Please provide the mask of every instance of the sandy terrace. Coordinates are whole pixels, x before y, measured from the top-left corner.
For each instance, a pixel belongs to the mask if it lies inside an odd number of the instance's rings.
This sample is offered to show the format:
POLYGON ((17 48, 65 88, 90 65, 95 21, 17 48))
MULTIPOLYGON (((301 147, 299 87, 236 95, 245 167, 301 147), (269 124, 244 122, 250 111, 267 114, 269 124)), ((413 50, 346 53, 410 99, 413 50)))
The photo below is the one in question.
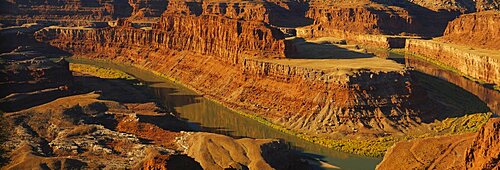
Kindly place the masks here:
POLYGON ((363 70, 368 70, 372 72, 379 72, 404 71, 404 65, 399 64, 391 60, 382 59, 382 58, 373 57, 371 58, 343 59, 256 59, 256 60, 264 62, 276 63, 279 64, 305 68, 318 69, 324 71, 329 74, 337 75, 350 74, 363 70))

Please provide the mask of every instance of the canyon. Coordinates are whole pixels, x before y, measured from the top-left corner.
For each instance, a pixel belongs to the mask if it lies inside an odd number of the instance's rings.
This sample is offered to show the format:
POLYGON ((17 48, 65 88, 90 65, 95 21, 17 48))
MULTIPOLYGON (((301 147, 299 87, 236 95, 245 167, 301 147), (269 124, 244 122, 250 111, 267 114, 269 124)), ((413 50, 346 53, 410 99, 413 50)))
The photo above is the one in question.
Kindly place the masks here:
MULTIPOLYGON (((25 36, 25 40, 15 43, 2 43, 2 59, 37 58, 17 47, 19 42, 31 44, 27 51, 34 47, 46 50, 40 53, 127 64, 175 80, 203 96, 279 130, 325 146, 346 152, 370 156, 382 156, 391 145, 402 140, 415 139, 395 144, 387 153, 379 169, 390 169, 399 153, 414 152, 401 149, 407 146, 417 147, 429 141, 443 146, 462 138, 464 142, 456 144, 459 152, 472 145, 480 152, 482 147, 472 133, 452 132, 458 136, 439 138, 446 130, 436 132, 433 128, 443 126, 448 119, 476 119, 468 115, 482 117, 465 132, 488 133, 491 122, 479 129, 491 115, 496 115, 498 104, 489 101, 487 109, 476 107, 465 111, 460 104, 443 102, 443 98, 430 93, 411 67, 380 56, 377 51, 399 48, 426 61, 440 65, 493 90, 489 96, 497 96, 500 83, 499 1, 418 0, 414 1, 368 0, 357 1, 341 0, 318 1, 285 0, 255 1, 180 0, 160 1, 123 0, 89 1, 70 0, 37 2, 25 1, 1 1, 1 18, 4 38, 10 35, 25 36)), ((262 153, 272 153, 264 146, 271 145, 280 152, 276 158, 290 158, 286 145, 271 139, 234 139, 230 137, 204 133, 152 132, 132 130, 127 126, 139 126, 132 115, 114 116, 118 120, 117 131, 134 134, 142 138, 155 141, 155 137, 163 133, 181 138, 180 143, 191 146, 181 152, 197 161, 202 168, 215 169, 230 167, 240 169, 244 166, 253 169, 271 168, 288 169, 293 165, 268 163, 270 157, 256 153, 241 153, 244 148, 254 148, 262 153), (224 155, 235 161, 214 163, 206 154, 224 155), (213 148, 205 153, 203 147, 213 148)), ((19 108, 8 108, 18 97, 3 95, 2 110, 14 115, 33 114, 27 108, 36 109, 36 102, 19 108)), ((469 150, 466 155, 461 155, 456 167, 475 166, 495 166, 495 161, 475 160, 476 150, 469 150)), ((164 152, 154 147, 144 165, 151 164, 150 168, 155 169, 155 162, 167 162, 171 156, 151 153, 164 152)), ((121 134, 108 132, 100 126, 91 133, 108 133, 119 138, 121 134)), ((46 103, 70 94, 61 94, 41 103, 46 103)), ((410 164, 415 169, 429 165, 410 164)), ((408 158, 408 165, 415 161, 408 158)), ((17 85, 5 85, 10 89, 17 85)), ((115 166, 131 166, 130 163, 115 166)), ((6 116, 12 120, 16 116, 6 116)))
MULTIPOLYGON (((157 24, 150 29, 139 29, 131 27, 126 21, 119 21, 116 27, 104 28, 46 27, 35 34, 38 40, 47 41, 52 45, 79 56, 89 58, 104 59, 133 64, 145 69, 157 72, 173 78, 201 92, 204 96, 215 99, 233 108, 249 111, 274 123, 289 129, 321 135, 329 135, 333 132, 343 132, 338 135, 351 133, 357 131, 368 134, 398 133, 408 126, 420 121, 418 106, 412 106, 429 101, 423 96, 419 96, 415 91, 403 67, 393 62, 376 58, 364 59, 345 59, 348 66, 344 69, 333 67, 320 68, 310 67, 301 68, 290 65, 277 65, 271 62, 264 64, 254 62, 253 58, 259 59, 264 58, 273 59, 286 58, 287 46, 281 33, 259 22, 245 20, 245 15, 239 21, 226 17, 207 15, 192 15, 197 12, 192 10, 187 14, 180 13, 169 8, 157 24), (367 64, 381 62, 379 68, 367 64), (401 122, 397 124, 391 122, 393 118, 401 122), (199 24, 202 19, 209 24, 199 24), (207 36, 208 40, 197 38, 207 36), (125 47, 117 51, 120 46, 125 47), (146 45, 149 50, 144 51, 146 45)), ((170 6, 181 6, 175 3, 184 3, 172 1, 170 6)))
POLYGON ((438 62, 458 71, 458 72, 477 80, 496 87, 500 84, 499 49, 498 40, 499 30, 495 27, 490 26, 500 24, 500 13, 497 11, 488 11, 478 13, 463 15, 451 22, 444 33, 444 36, 436 38, 432 40, 416 40, 412 39, 407 40, 406 47, 407 51, 415 54, 424 56, 429 59, 438 62))
POLYGON ((500 166, 498 159, 500 155, 498 148, 498 139, 500 132, 500 119, 496 118, 492 118, 476 133, 471 133, 459 135, 447 136, 414 140, 398 143, 389 149, 381 164, 377 165, 377 169, 413 169, 417 168, 434 169, 494 169, 500 166), (426 147, 422 145, 431 145, 434 147, 426 147), (410 161, 397 161, 402 159, 410 161))
POLYGON ((237 139, 218 134, 198 132, 183 132, 191 131, 186 122, 172 114, 171 108, 164 108, 144 92, 144 88, 133 84, 136 80, 124 73, 80 64, 70 64, 62 60, 55 63, 49 60, 38 57, 33 59, 9 61, 6 69, 2 69, 2 73, 7 73, 8 82, 16 81, 21 88, 5 88, 7 84, 1 84, 5 89, 14 90, 2 99, 3 108, 10 112, 2 114, 2 130, 11 129, 2 140, 2 151, 9 153, 9 162, 1 169, 37 169, 41 168, 62 169, 87 169, 132 167, 136 169, 158 169, 186 167, 192 169, 248 168, 253 169, 309 169, 306 163, 290 151, 288 146, 280 140, 243 138, 237 139), (14 79, 27 73, 22 70, 37 73, 32 75, 37 77, 22 76, 28 81, 22 82, 14 79), (67 74, 65 77, 53 76, 55 72, 67 74), (208 139, 213 145, 204 145, 208 139), (226 152, 239 154, 222 155, 226 152), (43 104, 34 103, 40 99, 43 104), (153 119, 161 119, 161 121, 150 121, 153 119), (215 158, 208 160, 206 156, 215 158), (212 149, 217 146, 222 148, 212 149))

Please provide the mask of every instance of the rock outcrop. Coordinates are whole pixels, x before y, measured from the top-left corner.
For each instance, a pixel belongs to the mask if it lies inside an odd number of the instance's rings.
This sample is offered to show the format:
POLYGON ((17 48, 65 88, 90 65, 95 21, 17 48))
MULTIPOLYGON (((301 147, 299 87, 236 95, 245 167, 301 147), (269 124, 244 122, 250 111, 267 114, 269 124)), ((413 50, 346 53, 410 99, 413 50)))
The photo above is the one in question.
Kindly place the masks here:
POLYGON ((2 111, 14 111, 28 108, 41 103, 55 99, 64 96, 71 94, 68 90, 72 85, 73 79, 69 70, 69 63, 63 59, 57 62, 54 62, 45 58, 36 58, 26 60, 1 62, 2 65, 0 69, 1 80, 0 87, 2 90, 0 93, 0 106, 2 111))
POLYGON ((328 36, 345 37, 354 34, 397 34, 403 32, 415 32, 411 30, 420 28, 415 25, 412 18, 405 9, 393 6, 386 6, 368 1, 350 2, 345 1, 340 3, 335 1, 328 2, 312 1, 306 14, 306 17, 314 19, 314 23, 310 26, 305 27, 300 29, 305 31, 298 32, 298 36, 305 37, 317 37, 328 36))
POLYGON ((492 119, 481 129, 477 133, 476 137, 473 142, 470 148, 468 148, 465 154, 466 156, 465 161, 467 169, 496 169, 500 168, 500 119, 492 119))
MULTIPOLYGON (((285 74, 279 78, 252 74, 259 71, 248 70, 244 65, 245 58, 283 58, 287 49, 280 32, 260 21, 246 20, 244 14, 239 21, 228 17, 204 14, 205 3, 200 7, 189 3, 172 1, 169 6, 184 6, 176 10, 169 8, 160 20, 159 24, 150 29, 139 29, 131 27, 125 22, 120 26, 102 29, 49 27, 37 33, 38 39, 48 41, 55 46, 82 56, 93 58, 106 59, 133 64, 172 77, 229 106, 252 112, 272 122, 297 131, 326 135, 333 131, 348 133, 359 131, 370 133, 401 132, 408 126, 420 121, 419 108, 426 103, 425 93, 417 93, 418 89, 413 87, 406 72, 401 68, 383 72, 368 67, 361 67, 357 70, 347 69, 351 74, 341 76, 342 81, 332 81, 297 79, 292 76, 313 78, 310 71, 297 71, 297 75, 285 74), (403 121, 397 124, 392 121, 403 121)), ((279 72, 297 70, 286 65, 276 67, 284 69, 279 72)), ((253 67, 257 69, 269 70, 273 65, 268 68, 253 67)), ((336 74, 345 74, 341 71, 332 71, 336 74)))
POLYGON ((500 47, 498 43, 500 32, 500 13, 497 11, 482 12, 464 15, 450 22, 445 32, 443 37, 436 38, 431 40, 423 40, 409 39, 406 43, 406 51, 415 54, 420 55, 427 59, 438 63, 454 70, 468 77, 470 77, 485 84, 496 86, 500 85, 500 47))
POLYGON ((441 41, 457 44, 465 45, 473 47, 494 50, 500 50, 500 30, 500 11, 485 11, 487 12, 482 12, 464 15, 450 22, 447 27, 443 37, 439 37, 441 41))
POLYGON ((242 18, 246 20, 263 21, 277 27, 295 28, 310 25, 306 28, 312 30, 305 35, 314 36, 332 36, 336 35, 345 36, 351 33, 358 34, 413 34, 440 35, 446 26, 446 23, 461 14, 489 10, 498 10, 500 6, 498 1, 484 0, 479 1, 467 0, 441 0, 437 2, 429 0, 402 1, 392 0, 363 0, 359 1, 341 0, 332 0, 322 1, 316 0, 306 1, 296 0, 244 1, 222 1, 212 0, 204 1, 198 0, 182 1, 174 0, 169 2, 158 0, 128 0, 83 1, 79 0, 61 1, 47 1, 41 2, 14 0, 14 1, 1 1, 2 14, 1 19, 10 23, 22 23, 47 20, 70 23, 85 23, 84 20, 103 21, 109 21, 119 18, 127 18, 139 21, 148 21, 158 17, 166 11, 188 12, 196 15, 205 14, 216 14, 235 19, 242 18))
POLYGON ((118 18, 124 18, 129 17, 136 20, 147 21, 159 17, 166 10, 167 1, 157 0, 108 0, 98 1, 76 0, 54 1, 36 1, 14 0, 12 1, 4 1, 0 2, 1 14, 0 19, 7 24, 20 24, 36 22, 45 22, 60 23, 68 25, 88 25, 92 22, 104 22, 111 21, 118 18))
POLYGON ((466 134, 422 139, 400 142, 396 144, 388 150, 382 162, 377 167, 377 169, 463 169, 498 169, 500 166, 499 158, 500 154, 499 147, 500 140, 499 136, 500 132, 500 119, 496 118, 492 118, 476 133, 470 133, 466 134))
MULTIPOLYGON (((75 83, 80 85, 78 91, 95 91, 87 94, 76 94, 66 97, 62 97, 46 103, 16 112, 2 113, 2 119, 8 121, 8 128, 13 129, 9 132, 7 140, 0 145, 8 155, 9 160, 3 169, 33 169, 44 167, 59 169, 94 169, 103 168, 118 169, 122 168, 151 169, 163 168, 172 169, 186 168, 199 169, 210 169, 215 166, 204 163, 202 158, 185 150, 189 148, 194 151, 198 148, 212 149, 213 146, 224 146, 237 140, 226 136, 199 132, 180 133, 179 130, 190 130, 186 123, 172 114, 166 114, 166 109, 159 106, 149 97, 126 80, 119 80, 103 79, 75 72, 75 83), (211 145, 204 145, 208 142, 201 140, 194 140, 185 145, 179 145, 176 140, 188 138, 191 134, 203 136, 215 136, 213 140, 209 139, 211 145), (189 156, 181 153, 186 151, 189 156), (155 118, 154 122, 147 121, 155 118)), ((235 159, 234 155, 249 155, 248 160, 230 166, 238 165, 252 169, 260 169, 264 167, 271 169, 289 169, 295 167, 308 168, 308 164, 299 160, 285 143, 277 143, 270 139, 240 139, 246 142, 244 147, 251 150, 244 150, 243 145, 238 149, 226 148, 233 154, 215 154, 211 156, 217 161, 235 159), (280 162, 287 162, 290 164, 275 164, 276 160, 280 162)), ((196 152, 202 154, 212 154, 209 152, 196 152)))
POLYGON ((463 74, 488 83, 499 85, 500 83, 500 58, 498 50, 494 50, 474 49, 469 47, 441 42, 434 40, 425 40, 409 39, 406 43, 406 50, 411 53, 423 56, 428 59, 439 62, 445 66, 454 69, 463 74))
POLYGON ((189 156, 194 158, 198 162, 206 169, 288 169, 310 169, 307 167, 300 167, 300 161, 296 156, 295 161, 291 152, 289 152, 288 145, 279 140, 261 139, 251 139, 249 138, 235 139, 222 135, 207 133, 185 133, 186 135, 179 139, 177 143, 181 143, 182 147, 186 148, 184 152, 189 156))

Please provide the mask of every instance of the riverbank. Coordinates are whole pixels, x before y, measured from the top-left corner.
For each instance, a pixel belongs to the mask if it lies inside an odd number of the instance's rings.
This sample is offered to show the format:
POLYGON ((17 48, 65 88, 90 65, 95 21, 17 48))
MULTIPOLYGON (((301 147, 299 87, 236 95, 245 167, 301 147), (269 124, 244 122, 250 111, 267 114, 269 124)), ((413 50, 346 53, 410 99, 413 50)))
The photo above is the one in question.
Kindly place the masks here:
POLYGON ((431 63, 437 66, 442 69, 450 71, 465 78, 482 86, 486 88, 500 92, 500 86, 498 85, 492 85, 485 82, 476 78, 474 78, 460 71, 441 62, 437 60, 421 55, 414 53, 410 53, 408 52, 404 49, 390 49, 389 52, 401 55, 403 56, 410 55, 416 59, 431 63))
MULTIPOLYGON (((215 97, 208 95, 202 95, 204 97, 231 109, 235 112, 268 126, 287 134, 293 135, 308 141, 328 147, 340 151, 362 155, 379 157, 383 155, 387 149, 395 143, 399 141, 417 138, 421 138, 433 136, 446 135, 457 133, 473 132, 485 122, 491 115, 491 113, 476 114, 455 118, 449 118, 442 121, 438 121, 420 126, 419 128, 415 128, 414 132, 407 132, 411 135, 406 135, 383 137, 378 137, 366 140, 343 139, 339 140, 323 138, 293 131, 284 127, 273 123, 263 118, 251 113, 249 110, 245 110, 241 108, 236 108, 232 105, 219 102, 215 97), (457 130, 456 125, 467 123, 466 124, 472 128, 458 129, 457 130)), ((129 64, 130 65, 145 70, 147 70, 157 75, 181 84, 183 83, 158 72, 149 70, 146 68, 139 65, 129 64)), ((95 59, 76 58, 81 60, 96 61, 95 59)), ((199 93, 195 88, 182 84, 185 86, 199 93)), ((99 61, 113 63, 112 61, 106 60, 96 60, 99 61)))
MULTIPOLYGON (((323 166, 335 167, 322 161, 301 159, 286 143, 276 139, 256 139, 244 138, 236 139, 219 134, 199 132, 193 132, 187 122, 173 114, 172 108, 163 106, 154 96, 148 87, 127 73, 109 68, 103 68, 90 65, 68 63, 62 60, 58 63, 68 72, 72 71, 71 81, 64 90, 68 92, 66 96, 58 97, 39 105, 13 112, 2 113, 1 117, 7 119, 9 128, 16 129, 2 145, 2 149, 6 147, 9 160, 5 166, 6 169, 29 169, 45 165, 53 169, 63 162, 64 167, 89 169, 104 168, 118 169, 126 167, 141 169, 151 167, 178 169, 180 167, 192 169, 215 169, 234 168, 263 169, 312 169, 314 163, 323 166), (246 152, 244 148, 251 148, 252 152, 246 152), (223 160, 213 159, 215 155, 223 160)), ((47 71, 38 85, 43 85, 53 79, 47 71)), ((44 63, 46 67, 53 61, 38 58, 36 64, 44 63)), ((21 102, 16 100, 11 102, 17 105, 21 102)))
POLYGON ((492 50, 468 48, 465 46, 461 46, 449 43, 445 43, 434 40, 411 40, 407 40, 406 53, 435 64, 441 67, 454 72, 463 76, 486 87, 499 91, 500 91, 500 86, 498 82, 498 67, 497 65, 499 57, 496 53, 499 50, 492 50), (475 63, 481 66, 471 66, 465 63, 475 63), (474 70, 470 67, 480 69, 478 70, 474 70))

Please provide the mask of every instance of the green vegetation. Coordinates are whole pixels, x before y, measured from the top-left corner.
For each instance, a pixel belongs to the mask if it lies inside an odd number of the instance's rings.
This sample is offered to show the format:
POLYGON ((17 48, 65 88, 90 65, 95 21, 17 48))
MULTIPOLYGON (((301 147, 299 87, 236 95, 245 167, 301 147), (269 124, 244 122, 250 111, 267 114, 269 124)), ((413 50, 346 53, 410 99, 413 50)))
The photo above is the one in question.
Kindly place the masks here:
POLYGON ((439 78, 425 74, 416 72, 413 76, 417 77, 416 81, 421 87, 425 88, 429 95, 430 99, 435 99, 440 102, 448 106, 449 108, 453 108, 457 113, 442 113, 440 116, 444 118, 452 116, 460 116, 466 114, 475 113, 479 113, 488 112, 489 110, 488 106, 483 101, 473 94, 469 92, 454 84, 448 82, 439 78))
POLYGON ((438 124, 432 129, 437 132, 439 132, 437 133, 443 132, 447 134, 453 134, 471 132, 475 132, 481 127, 485 124, 492 115, 491 111, 488 113, 481 113, 466 115, 462 117, 447 118, 443 120, 440 122, 435 122, 438 124))
MULTIPOLYGON (((488 83, 478 79, 472 77, 458 70, 457 69, 442 63, 436 60, 428 58, 424 56, 412 53, 410 54, 417 59, 418 59, 429 62, 438 66, 441 68, 451 71, 464 77, 470 80, 480 84, 487 88, 492 89, 498 91, 500 91, 500 86, 498 85, 492 85, 488 83)), ((400 53, 402 52, 398 52, 396 53, 400 53)))
MULTIPOLYGON (((247 117, 284 133, 289 134, 320 145, 336 150, 348 153, 374 157, 380 157, 384 155, 387 149, 397 142, 413 139, 462 133, 469 132, 475 132, 488 120, 492 113, 481 113, 458 116, 457 117, 445 119, 442 122, 437 120, 433 123, 422 125, 428 127, 428 131, 424 133, 421 132, 414 134, 402 136, 390 136, 367 139, 355 139, 351 138, 333 139, 328 139, 307 134, 299 133, 272 122, 262 117, 240 110, 232 108, 207 95, 205 97, 214 102, 222 105, 237 113, 247 117)), ((149 71, 159 76, 183 85, 197 92, 199 92, 194 88, 187 85, 162 73, 138 65, 132 64, 132 66, 149 71)), ((99 60, 106 62, 114 62, 107 60, 99 60)), ((464 104, 461 101, 460 104, 464 104)))
POLYGON ((118 70, 93 66, 91 65, 70 63, 70 70, 76 72, 78 72, 86 74, 90 74, 101 78, 112 79, 120 79, 133 80, 134 78, 128 74, 124 72, 118 70))

